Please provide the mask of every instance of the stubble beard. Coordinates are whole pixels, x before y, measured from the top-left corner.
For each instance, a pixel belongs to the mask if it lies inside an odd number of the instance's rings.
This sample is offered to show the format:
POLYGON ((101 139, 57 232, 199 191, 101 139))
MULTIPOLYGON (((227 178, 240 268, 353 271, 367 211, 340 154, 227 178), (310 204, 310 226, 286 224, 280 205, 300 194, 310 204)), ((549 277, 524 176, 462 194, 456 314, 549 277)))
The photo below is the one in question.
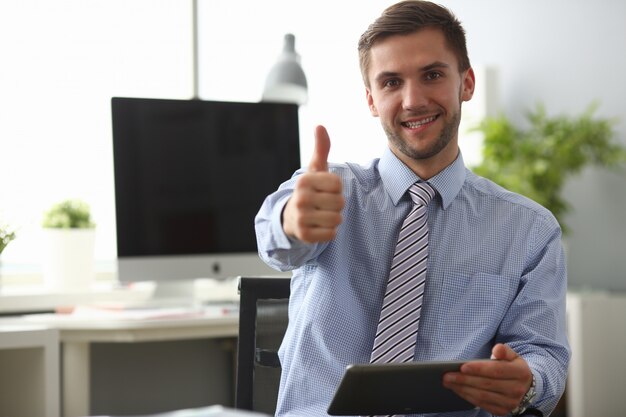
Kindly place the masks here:
POLYGON ((408 140, 403 139, 399 131, 396 131, 386 124, 383 124, 383 128, 392 147, 399 150, 401 153, 414 160, 422 160, 431 158, 441 152, 450 142, 458 132, 458 128, 460 123, 461 109, 459 108, 453 115, 451 120, 444 124, 440 134, 429 148, 422 150, 416 149, 411 146, 408 140))

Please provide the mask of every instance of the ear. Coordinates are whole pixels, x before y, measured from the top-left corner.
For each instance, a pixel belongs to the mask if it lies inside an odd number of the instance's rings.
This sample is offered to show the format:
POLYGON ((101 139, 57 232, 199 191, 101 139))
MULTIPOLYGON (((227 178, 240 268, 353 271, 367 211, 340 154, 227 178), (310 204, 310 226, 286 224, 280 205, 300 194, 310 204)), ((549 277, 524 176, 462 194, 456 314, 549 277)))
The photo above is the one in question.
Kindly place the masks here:
POLYGON ((368 106, 373 117, 378 117, 379 115, 378 111, 375 106, 373 97, 369 88, 366 88, 366 97, 368 105, 368 106))
POLYGON ((475 75, 473 70, 471 67, 467 70, 466 70, 463 76, 463 84, 461 96, 462 101, 469 101, 473 96, 474 91, 475 87, 475 75))

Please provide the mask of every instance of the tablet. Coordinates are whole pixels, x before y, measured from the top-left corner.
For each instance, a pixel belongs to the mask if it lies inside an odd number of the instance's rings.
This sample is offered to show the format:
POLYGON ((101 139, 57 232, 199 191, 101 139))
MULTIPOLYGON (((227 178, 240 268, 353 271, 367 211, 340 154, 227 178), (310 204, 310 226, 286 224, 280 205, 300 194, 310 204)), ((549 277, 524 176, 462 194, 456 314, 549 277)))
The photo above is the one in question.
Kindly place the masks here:
POLYGON ((361 364, 348 366, 331 402, 328 408, 328 415, 378 415, 447 412, 474 409, 473 405, 442 385, 443 375, 447 372, 458 371, 463 363, 468 361, 447 361, 443 362, 414 362, 394 364, 361 364))

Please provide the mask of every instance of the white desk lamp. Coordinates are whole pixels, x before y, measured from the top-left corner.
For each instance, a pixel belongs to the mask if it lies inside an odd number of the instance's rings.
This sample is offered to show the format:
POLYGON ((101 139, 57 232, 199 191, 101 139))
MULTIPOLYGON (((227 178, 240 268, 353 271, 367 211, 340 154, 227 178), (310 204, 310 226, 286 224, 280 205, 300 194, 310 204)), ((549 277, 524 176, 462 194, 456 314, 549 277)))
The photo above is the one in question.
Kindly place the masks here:
POLYGON ((308 98, 306 77, 300 63, 300 56, 295 50, 295 36, 292 34, 286 34, 284 38, 284 47, 282 52, 277 61, 271 69, 267 77, 261 101, 294 103, 300 105, 305 104, 308 98))

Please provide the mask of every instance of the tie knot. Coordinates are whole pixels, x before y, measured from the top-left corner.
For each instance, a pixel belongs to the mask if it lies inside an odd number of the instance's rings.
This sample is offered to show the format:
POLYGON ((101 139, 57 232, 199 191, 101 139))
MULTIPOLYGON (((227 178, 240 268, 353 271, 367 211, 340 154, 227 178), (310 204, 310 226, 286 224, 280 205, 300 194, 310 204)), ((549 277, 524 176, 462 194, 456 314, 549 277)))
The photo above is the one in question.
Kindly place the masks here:
POLYGON ((424 206, 428 205, 432 198, 435 196, 436 192, 432 186, 425 182, 415 182, 409 189, 409 194, 414 203, 415 204, 424 206))

